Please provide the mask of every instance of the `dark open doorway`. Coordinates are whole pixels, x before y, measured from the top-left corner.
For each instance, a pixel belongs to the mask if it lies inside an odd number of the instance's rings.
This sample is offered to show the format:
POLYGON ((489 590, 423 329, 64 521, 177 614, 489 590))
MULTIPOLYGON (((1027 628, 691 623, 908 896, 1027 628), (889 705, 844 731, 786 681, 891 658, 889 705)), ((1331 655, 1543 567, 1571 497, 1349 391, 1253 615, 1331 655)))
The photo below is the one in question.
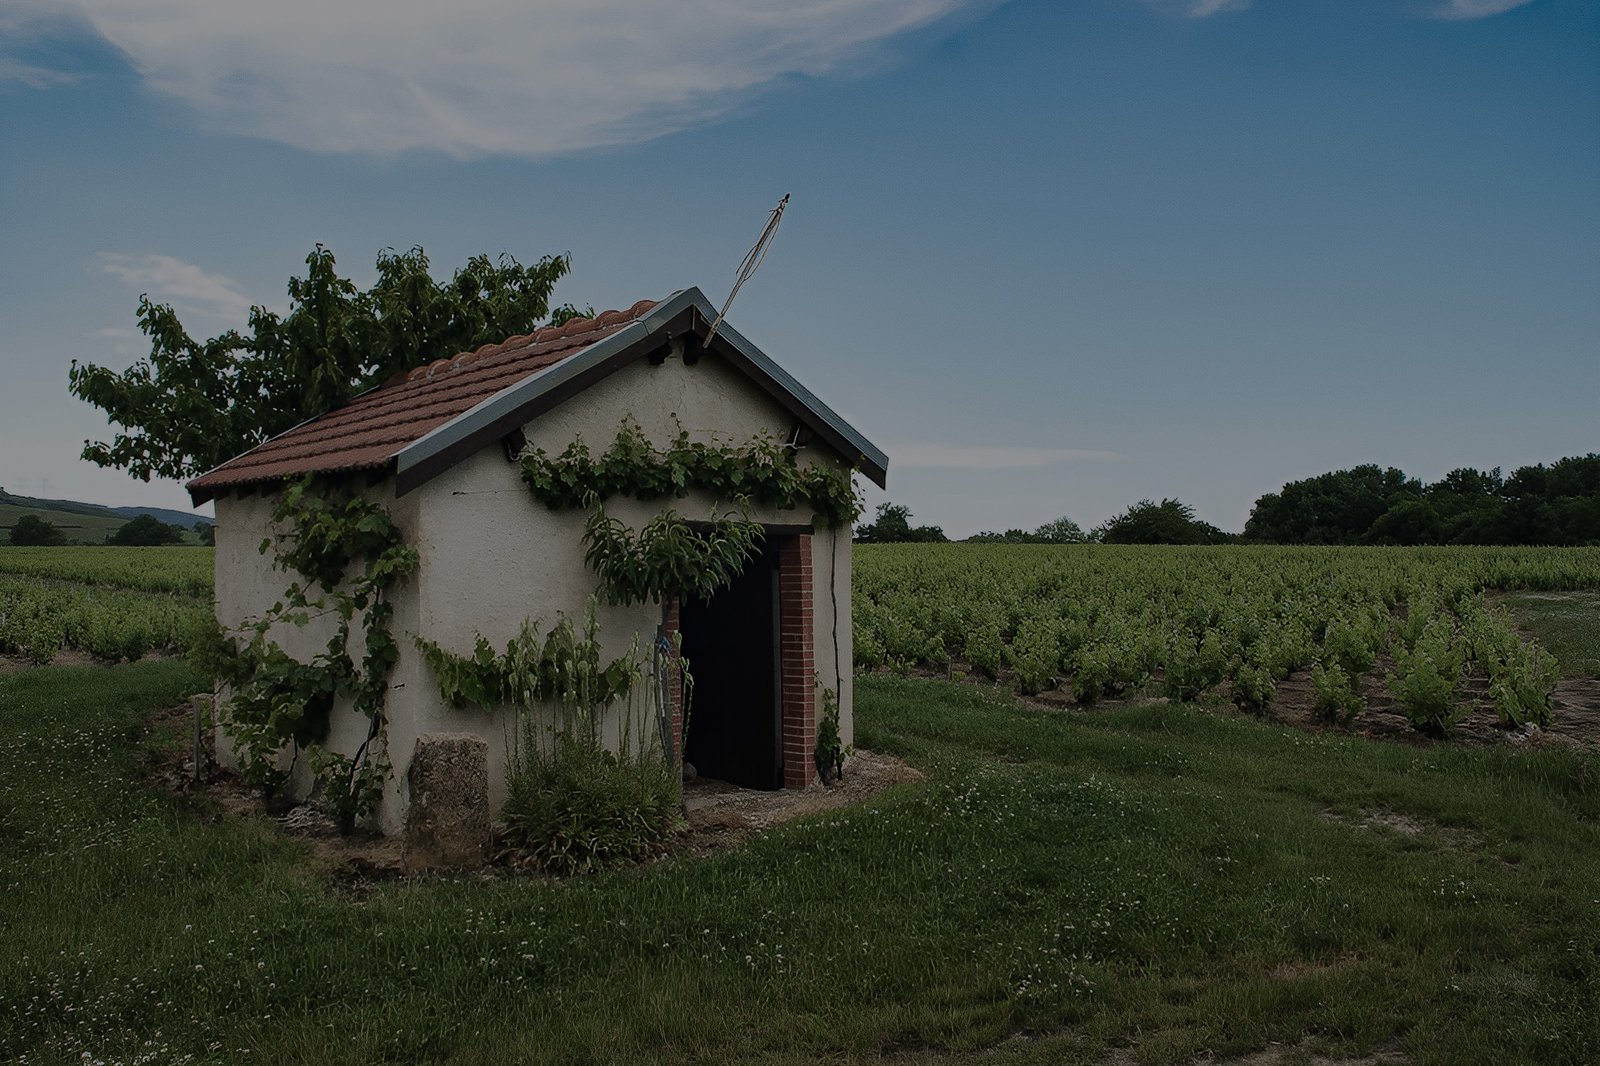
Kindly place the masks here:
POLYGON ((684 757, 700 774, 745 787, 771 790, 783 787, 779 633, 779 538, 769 536, 761 551, 731 585, 708 600, 685 600, 680 607, 681 648, 693 680, 684 740, 684 757))

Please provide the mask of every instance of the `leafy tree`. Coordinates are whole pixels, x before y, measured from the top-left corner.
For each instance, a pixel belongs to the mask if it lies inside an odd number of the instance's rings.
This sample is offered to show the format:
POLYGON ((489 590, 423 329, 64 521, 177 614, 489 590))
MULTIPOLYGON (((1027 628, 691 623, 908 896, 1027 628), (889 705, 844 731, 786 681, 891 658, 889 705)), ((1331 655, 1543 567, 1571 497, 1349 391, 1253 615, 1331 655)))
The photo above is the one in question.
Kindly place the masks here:
POLYGON ((967 542, 984 543, 1031 543, 1033 535, 1019 528, 1013 528, 1001 533, 990 530, 981 531, 966 538, 967 542))
POLYGON ((19 517, 9 532, 9 543, 15 546, 53 546, 66 544, 65 532, 39 515, 26 514, 19 517))
POLYGON ((203 522, 198 524, 195 529, 199 543, 203 546, 215 546, 215 532, 216 528, 214 523, 203 522))
POLYGON ((1370 465, 1290 483, 1281 492, 1260 497, 1245 528, 1245 539, 1281 543, 1467 544, 1536 544, 1569 545, 1600 544, 1600 452, 1517 469, 1507 478, 1498 470, 1455 469, 1426 487, 1393 468, 1386 470, 1370 465))
MULTIPOLYGON (((1506 510, 1502 494, 1504 483, 1499 467, 1487 472, 1460 467, 1425 488, 1425 504, 1437 517, 1436 539, 1394 541, 1400 543, 1500 544, 1509 542, 1510 533, 1505 520, 1506 510)), ((1393 535, 1394 521, 1385 522, 1387 513, 1374 527, 1372 540, 1379 540, 1381 535, 1393 535)))
POLYGON ((941 528, 936 526, 910 526, 911 511, 906 506, 884 502, 878 506, 874 521, 856 528, 855 539, 859 542, 868 543, 923 542, 946 542, 948 539, 941 528))
POLYGON ((1382 545, 1428 545, 1444 543, 1447 538, 1446 524, 1433 500, 1422 498, 1401 500, 1376 519, 1363 540, 1370 543, 1382 545))
POLYGON ((165 523, 148 514, 140 514, 119 527, 107 537, 107 544, 122 546, 154 546, 183 543, 184 534, 182 527, 165 523))
POLYGON ((1087 535, 1077 523, 1064 516, 1042 524, 1033 534, 1040 543, 1084 543, 1088 539, 1087 535))
MULTIPOLYGON (((375 285, 365 291, 337 273, 333 253, 319 244, 307 257, 307 274, 289 280, 290 311, 284 316, 253 306, 245 334, 233 329, 202 343, 188 333, 171 307, 140 297, 139 327, 151 339, 151 354, 120 374, 102 366, 74 361, 69 374, 71 393, 105 411, 110 423, 123 428, 108 442, 85 442, 83 457, 102 466, 122 468, 139 479, 192 477, 311 417, 338 406, 373 385, 419 365, 533 330, 549 315, 552 287, 570 269, 568 256, 549 256, 528 267, 505 255, 497 263, 482 255, 473 257, 445 283, 434 281, 423 249, 379 253, 375 285)), ((557 322, 581 313, 569 306, 555 312, 557 322)))
POLYGON ((1395 468, 1381 469, 1373 463, 1286 484, 1280 492, 1259 497, 1244 528, 1244 539, 1274 543, 1313 544, 1354 544, 1364 542, 1375 521, 1400 501, 1420 498, 1424 486, 1395 468))
POLYGON ((1063 517, 1043 524, 1031 533, 1018 528, 1009 529, 1003 533, 983 531, 966 539, 970 542, 1029 543, 1054 544, 1086 542, 1089 538, 1079 526, 1069 518, 1063 517))
POLYGON ((1230 535, 1196 518, 1192 507, 1173 499, 1163 499, 1159 504, 1147 499, 1135 504, 1097 529, 1089 536, 1093 539, 1112 544, 1205 544, 1224 543, 1231 539, 1230 535))
POLYGON ((1529 544, 1574 545, 1600 544, 1600 452, 1583 456, 1562 458, 1546 468, 1543 464, 1520 468, 1507 478, 1503 490, 1506 507, 1506 525, 1510 543, 1529 544))

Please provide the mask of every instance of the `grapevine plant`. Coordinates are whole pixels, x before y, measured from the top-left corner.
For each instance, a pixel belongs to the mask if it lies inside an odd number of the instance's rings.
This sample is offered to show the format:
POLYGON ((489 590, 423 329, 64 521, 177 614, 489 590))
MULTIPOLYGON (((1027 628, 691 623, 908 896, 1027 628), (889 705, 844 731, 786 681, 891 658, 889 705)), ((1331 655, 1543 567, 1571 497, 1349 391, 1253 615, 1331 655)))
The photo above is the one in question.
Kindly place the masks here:
POLYGON ((262 540, 260 552, 276 549, 275 566, 295 574, 282 600, 260 617, 233 634, 216 627, 194 652, 200 665, 231 692, 219 708, 222 727, 235 744, 242 776, 271 795, 286 784, 302 751, 323 784, 325 799, 345 831, 375 808, 390 770, 383 743, 384 707, 390 673, 399 656, 390 628, 393 609, 388 593, 416 568, 418 558, 384 508, 324 479, 310 476, 284 490, 271 517, 283 534, 262 540), (324 650, 307 662, 297 661, 268 636, 275 624, 307 625, 314 617, 333 617, 335 630, 324 650), (326 747, 331 713, 338 699, 347 697, 368 723, 367 735, 354 754, 347 757, 326 747), (363 649, 359 663, 351 656, 351 636, 359 623, 363 649), (288 770, 281 768, 279 756, 286 749, 292 753, 288 770))
POLYGON ((1589 589, 1600 587, 1600 549, 1392 548, 1186 547, 884 544, 860 546, 853 578, 854 658, 858 668, 904 672, 929 668, 1005 679, 1025 695, 1057 690, 1083 704, 1156 687, 1174 700, 1224 697, 1253 714, 1271 708, 1285 678, 1309 675, 1314 710, 1328 719, 1346 722, 1364 712, 1370 678, 1386 685, 1417 731, 1443 736, 1461 722, 1480 678, 1505 728, 1549 724, 1559 666, 1547 651, 1518 634, 1505 612, 1485 606, 1485 589, 1589 589))

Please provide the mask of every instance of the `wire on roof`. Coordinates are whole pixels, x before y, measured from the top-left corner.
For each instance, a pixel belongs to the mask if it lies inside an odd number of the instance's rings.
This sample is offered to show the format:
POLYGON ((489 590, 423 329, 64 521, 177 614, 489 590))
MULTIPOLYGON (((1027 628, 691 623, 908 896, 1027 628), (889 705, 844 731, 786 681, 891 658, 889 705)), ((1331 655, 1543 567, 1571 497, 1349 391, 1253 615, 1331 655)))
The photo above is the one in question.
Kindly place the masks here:
POLYGON ((721 310, 712 324, 704 342, 704 346, 709 346, 740 288, 761 267, 780 226, 783 213, 791 195, 786 193, 769 215, 766 223, 757 241, 741 262, 734 285, 721 310))

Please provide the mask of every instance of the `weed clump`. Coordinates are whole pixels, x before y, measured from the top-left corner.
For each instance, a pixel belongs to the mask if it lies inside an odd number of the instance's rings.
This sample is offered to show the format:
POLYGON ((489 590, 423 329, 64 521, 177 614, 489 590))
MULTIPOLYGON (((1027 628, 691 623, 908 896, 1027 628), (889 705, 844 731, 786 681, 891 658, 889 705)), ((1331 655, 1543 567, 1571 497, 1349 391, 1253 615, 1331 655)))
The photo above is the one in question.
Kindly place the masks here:
MULTIPOLYGON (((429 641, 417 641, 439 684, 441 695, 457 707, 475 703, 487 712, 509 704, 515 711, 515 727, 508 740, 507 801, 502 810, 497 860, 509 866, 569 876, 645 859, 659 852, 681 825, 681 777, 661 740, 668 714, 664 684, 640 685, 646 679, 636 642, 626 655, 603 664, 593 598, 580 628, 564 617, 543 637, 539 625, 530 619, 499 655, 481 635, 470 658, 456 655, 429 641), (661 704, 653 715, 636 716, 634 699, 643 688, 655 693, 661 704)), ((656 670, 682 669, 668 657, 657 656, 656 670)))
POLYGON ((565 877, 643 860, 658 854, 681 826, 679 777, 655 745, 629 752, 609 751, 595 734, 581 730, 551 730, 523 727, 517 758, 511 767, 496 859, 515 868, 542 870, 565 877))

